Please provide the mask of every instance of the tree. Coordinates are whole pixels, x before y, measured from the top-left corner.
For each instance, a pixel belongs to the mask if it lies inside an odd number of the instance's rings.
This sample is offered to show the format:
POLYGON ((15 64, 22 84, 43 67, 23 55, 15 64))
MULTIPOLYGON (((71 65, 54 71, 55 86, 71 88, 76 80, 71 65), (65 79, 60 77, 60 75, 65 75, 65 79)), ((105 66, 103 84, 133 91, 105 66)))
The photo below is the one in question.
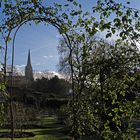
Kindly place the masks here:
POLYGON ((48 90, 48 79, 43 77, 40 79, 38 79, 32 83, 32 88, 36 90, 37 91, 44 92, 45 94, 48 90))
POLYGON ((57 48, 59 55, 60 55, 59 60, 59 66, 58 64, 59 68, 59 72, 65 75, 68 75, 69 76, 71 72, 70 73, 70 68, 68 59, 69 53, 69 49, 67 48, 67 44, 66 44, 64 39, 60 39, 59 44, 57 48))
POLYGON ((43 77, 42 79, 38 79, 35 81, 34 82, 32 86, 32 88, 40 92, 43 92, 45 96, 46 93, 46 96, 53 94, 58 97, 66 97, 69 91, 70 87, 70 83, 64 79, 57 78, 59 77, 57 76, 52 77, 54 78, 48 79, 43 77))
POLYGON ((98 13, 100 18, 99 19, 98 23, 97 21, 97 26, 98 26, 100 31, 102 32, 107 31, 106 38, 109 38, 115 35, 117 39, 116 42, 116 44, 121 43, 125 43, 127 47, 128 44, 135 47, 136 46, 140 43, 139 40, 140 34, 139 36, 140 25, 139 27, 140 21, 139 16, 140 12, 139 9, 134 8, 130 7, 130 1, 128 1, 123 4, 121 3, 123 2, 117 2, 114 0, 98 0, 97 3, 97 4, 94 8, 93 6, 93 11, 94 13, 98 13))
MULTIPOLYGON (((96 27, 102 32, 106 31, 106 38, 110 38, 114 36, 116 37, 115 44, 116 47, 117 45, 119 49, 120 47, 118 46, 126 46, 126 48, 130 46, 132 47, 132 49, 138 48, 139 40, 139 25, 140 21, 139 16, 140 12, 139 9, 134 8, 130 7, 130 1, 128 1, 124 4, 120 3, 122 2, 117 2, 114 0, 107 0, 103 1, 99 0, 97 2, 97 6, 95 7, 93 7, 93 12, 98 13, 98 14, 100 18, 98 22, 97 20, 97 24, 96 27)), ((132 85, 135 83, 137 83, 134 87, 140 82, 138 82, 139 80, 135 77, 139 77, 137 72, 134 72, 133 75, 130 71, 131 74, 127 76, 129 80, 124 84, 119 84, 118 83, 119 87, 123 87, 132 85)), ((135 96, 134 92, 134 88, 129 88, 133 91, 130 92, 126 92, 129 94, 123 95, 128 97, 130 96, 135 96)), ((133 108, 132 106, 128 106, 130 107, 129 110, 130 112, 135 110, 136 112, 136 108, 133 108)), ((135 94, 139 90, 138 86, 137 88, 135 88, 135 94)), ((139 61, 139 56, 136 55, 137 59, 138 63, 139 61)), ((136 69, 140 68, 139 67, 139 65, 137 65, 136 69)), ((127 80, 125 79, 123 79, 122 83, 127 80)), ((127 116, 132 117, 131 114, 131 113, 127 116)), ((127 137, 125 134, 124 138, 127 139, 127 137)), ((137 97, 139 101, 139 97, 137 95, 137 97)), ((139 106, 138 103, 137 106, 139 106)))
MULTIPOLYGON (((75 74, 76 76, 74 82, 76 86, 75 95, 75 104, 70 104, 70 108, 71 125, 73 132, 77 137, 87 135, 93 136, 97 135, 97 139, 102 138, 108 139, 113 138, 126 137, 126 139, 129 137, 135 137, 131 131, 131 136, 125 133, 132 129, 126 125, 131 124, 131 120, 135 118, 136 112, 139 106, 136 107, 138 94, 136 94, 138 89, 134 88, 138 83, 138 78, 136 78, 138 75, 135 71, 138 67, 140 63, 140 53, 138 49, 131 46, 124 46, 124 44, 118 46, 113 44, 111 45, 102 40, 96 39, 92 39, 92 37, 87 39, 88 41, 81 47, 82 49, 77 51, 78 53, 73 52, 75 57, 73 57, 75 74), (88 47, 83 50, 85 44, 88 47), (76 119, 74 122, 74 117, 76 119)), ((64 50, 63 45, 61 53, 66 54, 66 47, 64 50)), ((82 44, 77 45, 78 50, 82 44)), ((76 46, 74 48, 76 51, 76 46)), ((68 55, 63 55, 66 57, 68 55)), ((67 58, 63 59, 66 60, 67 58)))
MULTIPOLYGON (((93 107, 97 114, 98 118, 101 123, 99 127, 100 132, 100 136, 106 139, 113 138, 111 139, 115 138, 120 139, 118 138, 123 137, 125 139, 132 137, 134 138, 135 136, 131 134, 126 134, 126 132, 130 132, 131 128, 131 123, 134 118, 135 120, 136 107, 138 95, 135 93, 137 93, 136 89, 133 88, 138 81, 137 80, 135 76, 136 76, 135 69, 137 69, 139 65, 140 54, 139 50, 136 49, 131 46, 115 46, 107 44, 104 44, 104 42, 98 42, 98 45, 96 50, 93 54, 93 56, 89 62, 90 67, 92 68, 88 70, 91 71, 88 78, 93 80, 89 82, 91 83, 95 83, 91 87, 91 91, 93 91, 93 99, 96 105, 94 106, 93 107), (129 127, 127 126, 129 123, 129 127)), ((88 86, 89 87, 90 83, 88 86)))
POLYGON ((70 83, 64 79, 60 79, 56 76, 53 77, 53 78, 48 81, 48 90, 50 93, 54 93, 56 95, 62 97, 60 96, 65 97, 66 97, 69 91, 70 87, 70 83))

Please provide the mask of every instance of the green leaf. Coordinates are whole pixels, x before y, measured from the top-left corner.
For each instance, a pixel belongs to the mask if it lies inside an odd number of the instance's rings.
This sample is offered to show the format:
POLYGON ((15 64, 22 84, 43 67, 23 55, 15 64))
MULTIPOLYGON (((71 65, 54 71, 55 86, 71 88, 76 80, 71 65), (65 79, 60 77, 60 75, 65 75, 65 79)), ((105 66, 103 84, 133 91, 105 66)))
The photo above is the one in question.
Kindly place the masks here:
POLYGON ((115 34, 116 31, 115 28, 111 28, 112 33, 115 34))
POLYGON ((115 113, 117 113, 119 109, 117 108, 115 108, 111 110, 115 113))
POLYGON ((73 2, 73 0, 72 0, 68 0, 66 1, 73 2))
POLYGON ((78 6, 78 3, 75 1, 72 3, 76 6, 78 6))
POLYGON ((111 22, 107 22, 109 23, 105 23, 103 26, 104 29, 110 29, 111 25, 111 22))
POLYGON ((109 113, 108 116, 113 116, 112 113, 109 113))
POLYGON ((120 16, 124 15, 123 14, 123 12, 119 11, 117 11, 116 14, 120 16))
POLYGON ((67 7, 70 5, 68 4, 66 4, 63 6, 67 7))
POLYGON ((139 11, 135 11, 134 14, 135 18, 138 18, 139 17, 138 12, 139 11))
POLYGON ((106 38, 108 38, 112 36, 112 33, 108 33, 107 35, 106 33, 106 38))
POLYGON ((64 19, 68 19, 68 15, 65 13, 63 13, 62 16, 64 19))

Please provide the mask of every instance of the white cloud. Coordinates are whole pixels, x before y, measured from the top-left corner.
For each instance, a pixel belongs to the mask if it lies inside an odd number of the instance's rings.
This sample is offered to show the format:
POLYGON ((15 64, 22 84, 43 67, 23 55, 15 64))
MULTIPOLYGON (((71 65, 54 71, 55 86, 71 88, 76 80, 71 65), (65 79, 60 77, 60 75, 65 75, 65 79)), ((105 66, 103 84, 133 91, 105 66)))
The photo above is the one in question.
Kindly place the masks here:
POLYGON ((15 69, 16 67, 15 71, 17 71, 19 73, 23 73, 25 68, 25 65, 23 64, 19 65, 15 65, 15 69))
POLYGON ((14 66, 17 68, 24 68, 26 66, 23 64, 19 65, 14 66))
POLYGON ((53 76, 58 76, 59 78, 63 78, 65 77, 57 72, 53 71, 49 71, 45 70, 47 71, 35 71, 34 73, 34 77, 35 79, 44 77, 49 79, 55 77, 53 76))
POLYGON ((50 58, 54 58, 58 56, 48 55, 49 56, 46 55, 44 56, 43 57, 47 59, 50 58))

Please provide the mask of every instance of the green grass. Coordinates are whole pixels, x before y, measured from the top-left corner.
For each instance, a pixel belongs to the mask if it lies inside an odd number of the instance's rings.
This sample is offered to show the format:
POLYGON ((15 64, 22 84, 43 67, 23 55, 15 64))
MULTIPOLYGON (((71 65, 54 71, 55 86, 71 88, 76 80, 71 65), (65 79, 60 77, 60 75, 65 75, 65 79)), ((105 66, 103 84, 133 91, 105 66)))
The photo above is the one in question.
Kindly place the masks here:
MULTIPOLYGON (((29 129, 25 131, 28 132, 33 132, 35 135, 35 137, 27 138, 15 138, 15 140, 70 140, 70 136, 69 138, 68 134, 66 134, 66 127, 65 129, 64 125, 60 124, 58 124, 56 118, 54 117, 46 117, 48 118, 44 118, 38 119, 41 121, 37 121, 39 122, 37 123, 46 127, 42 129, 29 129)), ((11 140, 8 138, 0 138, 0 140, 11 140)), ((0 130, 3 131, 7 131, 5 130, 0 130)))

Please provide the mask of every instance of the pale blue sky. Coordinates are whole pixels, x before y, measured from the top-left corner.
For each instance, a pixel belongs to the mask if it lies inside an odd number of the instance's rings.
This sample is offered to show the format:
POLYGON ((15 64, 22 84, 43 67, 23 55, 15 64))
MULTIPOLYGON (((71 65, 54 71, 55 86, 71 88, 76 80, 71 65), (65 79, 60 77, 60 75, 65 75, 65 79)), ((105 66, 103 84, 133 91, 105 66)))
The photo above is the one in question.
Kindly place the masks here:
POLYGON ((57 52, 57 48, 59 39, 59 35, 56 29, 49 25, 47 28, 46 26, 42 24, 37 26, 33 24, 31 26, 27 25, 23 26, 19 32, 18 33, 16 40, 15 47, 16 47, 15 52, 15 64, 18 65, 22 65, 24 66, 26 64, 27 58, 28 49, 32 50, 31 51, 31 57, 32 65, 34 70, 48 70, 55 71, 57 70, 56 66, 58 63, 58 59, 59 57, 57 52))
MULTIPOLYGON (((59 56, 57 50, 57 48, 60 36, 58 32, 54 27, 50 25, 46 27, 44 24, 37 25, 33 24, 31 26, 27 25, 24 25, 18 32, 15 44, 15 60, 14 65, 17 65, 21 67, 23 69, 27 62, 27 57, 28 49, 32 50, 31 51, 31 57, 32 65, 34 70, 42 70, 57 71, 58 69, 57 64, 58 66, 59 60, 59 56)), ((96 0, 78 0, 78 2, 82 4, 85 11, 88 10, 88 11, 92 11, 92 6, 96 4, 96 0)), ((133 1, 130 6, 140 9, 140 0, 130 0, 133 1)), ((53 2, 55 2, 63 4, 67 1, 63 0, 47 0, 46 4, 47 3, 49 5, 53 4, 53 2)), ((125 2, 125 0, 121 0, 123 1, 121 2, 125 2)), ((9 61, 10 59, 10 53, 9 55, 9 61)))
MULTIPOLYGON (((14 65, 24 69, 25 64, 26 66, 27 61, 27 57, 28 49, 32 50, 31 51, 31 58, 32 66, 34 70, 43 70, 56 71, 57 73, 59 61, 59 57, 57 49, 57 45, 58 47, 60 37, 61 37, 56 28, 50 25, 46 26, 43 23, 39 25, 35 25, 34 23, 30 25, 28 24, 23 26, 19 31, 16 38, 15 47, 15 60, 14 65)), ((95 5, 95 1, 91 0, 87 0, 85 3, 85 0, 78 0, 78 2, 82 4, 84 10, 92 11, 92 7, 94 3, 95 5)), ((63 4, 65 4, 66 0, 51 0, 47 1, 43 0, 48 4, 46 5, 50 5, 54 3, 55 2, 63 4)), ((9 54, 9 59, 11 62, 10 58, 11 54, 9 54)))

